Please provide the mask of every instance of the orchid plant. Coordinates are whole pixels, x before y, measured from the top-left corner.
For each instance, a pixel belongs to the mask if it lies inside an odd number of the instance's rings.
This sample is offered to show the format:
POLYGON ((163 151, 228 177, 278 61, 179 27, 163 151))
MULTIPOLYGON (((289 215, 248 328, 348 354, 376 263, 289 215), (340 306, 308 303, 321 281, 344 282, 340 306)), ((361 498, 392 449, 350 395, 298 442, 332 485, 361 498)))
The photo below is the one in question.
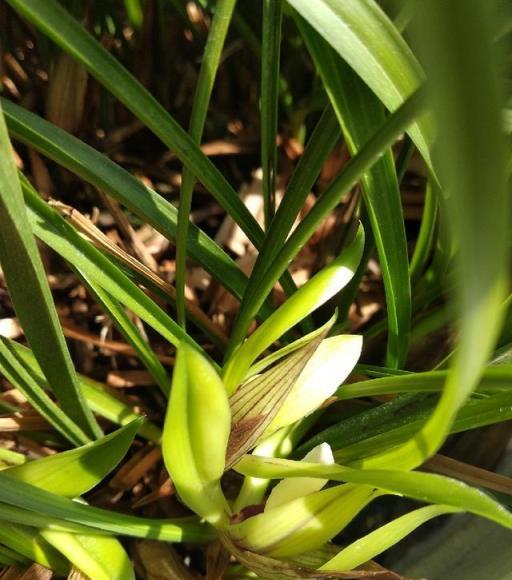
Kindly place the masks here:
MULTIPOLYGON (((52 111, 78 111, 85 86, 78 81, 69 92, 68 78, 87 79, 122 104, 183 163, 178 207, 116 162, 71 133, 77 122, 60 127, 8 98, 0 98, 0 266, 26 345, 0 335, 0 373, 21 399, 48 424, 57 453, 35 459, 22 448, 0 448, 0 566, 26 567, 35 562, 62 576, 107 580, 132 580, 136 574, 123 537, 203 546, 199 563, 209 578, 394 578, 373 560, 424 523, 443 514, 467 512, 512 529, 512 513, 504 506, 512 494, 511 479, 437 455, 449 435, 512 419, 509 257, 510 110, 507 45, 511 20, 504 3, 481 0, 378 1, 372 0, 265 0, 237 5, 236 0, 157 1, 162 36, 169 34, 168 15, 187 21, 187 38, 199 34, 187 14, 190 5, 204 12, 208 37, 201 56, 188 130, 123 66, 121 43, 103 42, 104 20, 88 29, 63 6, 94 13, 93 3, 50 0, 6 0, 0 8, 47 52, 57 72, 50 76, 52 111), (159 390, 160 419, 150 420, 103 384, 76 372, 53 299, 38 242, 59 256, 117 329, 159 390), (261 171, 264 224, 258 223, 233 186, 200 147, 217 71, 233 52, 223 48, 230 33, 260 62, 261 171), (118 212, 137 218, 176 247, 176 285, 111 241, 88 218, 60 200, 45 200, 16 164, 11 143, 23 153, 34 150, 119 205, 118 212), (97 507, 87 493, 113 472, 130 450, 135 436, 161 449, 164 464, 178 500, 173 518, 145 517, 97 507), (248 276, 230 254, 190 219, 196 179, 258 251, 253 270, 248 276), (184 294, 187 260, 193 261, 240 304, 229 335, 184 294), (349 192, 352 200, 336 249, 299 288, 288 267, 349 192), (377 260, 386 307, 359 334, 351 333, 349 312, 371 259, 377 260), (425 202, 412 254, 405 226, 400 185, 413 154, 426 175, 425 202), (423 504, 355 538, 338 534, 383 494, 423 504), (279 111, 304 139, 304 150, 289 179, 280 204, 276 204, 276 181, 280 171, 277 143, 279 111), (442 361, 429 357, 426 371, 414 372, 409 362, 417 344, 440 328, 456 329, 457 342, 442 361), (314 90, 297 96, 281 62, 291 50, 294 64, 309 72, 314 90), (350 158, 326 186, 314 189, 324 165, 341 139, 350 158), (156 332, 174 356, 171 373, 149 341, 142 325, 156 332), (279 307, 270 299, 278 284, 286 297, 279 307), (297 220, 312 190, 316 191, 314 204, 297 220), (353 414, 345 413, 344 400, 361 403, 353 414), (375 356, 367 346, 376 337, 382 347, 375 356), (119 427, 105 436, 104 425, 119 427)), ((124 0, 134 39, 144 17, 140 0, 124 0)), ((26 408, 0 398, 0 411, 18 419, 26 408)), ((165 561, 173 578, 193 574, 183 562, 165 561)), ((120 3, 107 1, 96 5, 117 15, 120 3)), ((116 20, 108 15, 109 33, 116 20)))

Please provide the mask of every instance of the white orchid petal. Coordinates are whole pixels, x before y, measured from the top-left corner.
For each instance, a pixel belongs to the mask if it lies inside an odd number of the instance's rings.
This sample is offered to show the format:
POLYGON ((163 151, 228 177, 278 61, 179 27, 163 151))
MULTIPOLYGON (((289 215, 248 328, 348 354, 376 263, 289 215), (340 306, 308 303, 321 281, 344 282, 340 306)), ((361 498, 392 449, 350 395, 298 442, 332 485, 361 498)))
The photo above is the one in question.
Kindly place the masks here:
MULTIPOLYGON (((265 508, 265 512, 300 497, 305 496, 322 489, 328 481, 327 479, 301 477, 299 478, 288 478, 281 481, 275 486, 268 498, 265 508)), ((311 449, 302 460, 309 463, 316 463, 328 465, 336 463, 330 446, 325 442, 311 449)))
POLYGON ((295 422, 314 412, 327 399, 333 395, 350 373, 360 357, 362 346, 362 337, 358 335, 339 335, 324 339, 305 367, 289 394, 286 400, 269 427, 268 434, 279 428, 295 422))

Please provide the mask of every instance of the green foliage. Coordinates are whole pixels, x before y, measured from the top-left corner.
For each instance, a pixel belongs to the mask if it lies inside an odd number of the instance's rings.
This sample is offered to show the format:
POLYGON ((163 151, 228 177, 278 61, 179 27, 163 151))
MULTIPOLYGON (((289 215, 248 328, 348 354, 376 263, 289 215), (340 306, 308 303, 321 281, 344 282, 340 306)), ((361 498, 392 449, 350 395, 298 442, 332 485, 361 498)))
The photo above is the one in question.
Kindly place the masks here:
MULTIPOLYGON (((374 0, 260 0, 260 9, 231 0, 197 3, 208 17, 206 43, 182 1, 159 2, 155 17, 162 30, 175 14, 202 55, 187 131, 124 65, 124 40, 111 53, 97 37, 106 29, 116 36, 129 21, 135 35, 144 31, 146 11, 138 0, 125 1, 122 17, 117 3, 105 2, 89 32, 58 0, 6 0, 15 13, 28 22, 42 45, 46 37, 72 58, 176 155, 183 167, 178 208, 104 154, 42 118, 3 98, 0 111, 0 266, 29 348, 0 336, 0 373, 50 425, 57 445, 73 447, 39 460, 6 448, 0 452, 0 564, 18 566, 34 561, 65 575, 72 565, 90 578, 129 580, 136 574, 119 536, 203 544, 215 539, 240 562, 231 572, 272 578, 337 576, 367 563, 434 517, 464 511, 512 529, 512 513, 492 496, 455 478, 415 470, 440 450, 449 435, 512 418, 508 333, 500 334, 509 303, 509 148, 502 122, 508 60, 502 57, 510 27, 495 22, 494 3, 483 0, 378 3, 374 0), (44 200, 15 165, 10 137, 39 152, 120 203, 176 245, 176 320, 150 291, 155 289, 133 264, 119 263, 44 200), (162 393, 152 398, 164 420, 149 421, 99 383, 74 371, 35 239, 65 260, 116 326, 162 393), (259 61, 260 155, 264 228, 260 226, 226 175, 200 149, 224 56, 246 44, 259 61), (100 484, 128 454, 136 434, 162 447, 163 460, 183 508, 193 515, 169 519, 147 518, 88 505, 81 496, 100 484), (201 183, 259 251, 252 271, 247 276, 226 251, 189 219, 196 182, 201 183), (227 345, 184 300, 187 259, 197 263, 240 302, 227 345), (391 520, 339 550, 330 541, 381 494, 429 503, 391 520), (298 289, 288 267, 352 191, 331 256, 316 262, 314 274, 298 289), (383 319, 372 319, 361 335, 350 333, 349 309, 375 250, 385 296, 383 319), (414 149, 427 174, 424 210, 412 252, 399 187, 414 149), (441 323, 457 338, 441 368, 414 358, 418 342, 441 323), (277 204, 277 182, 283 166, 277 139, 283 132, 305 143, 303 154, 291 172, 281 201, 277 204), (176 356, 171 377, 131 313, 158 333, 176 356), (350 158, 323 189, 319 178, 341 136, 350 158), (103 437, 94 415, 122 427, 103 437), (278 307, 270 296, 279 282, 286 296, 278 307), (296 223, 313 188, 316 200, 296 223), (362 352, 364 360, 346 384, 362 352), (284 480, 267 493, 272 479, 284 480)), ((2 403, 2 411, 18 412, 17 404, 2 403)))

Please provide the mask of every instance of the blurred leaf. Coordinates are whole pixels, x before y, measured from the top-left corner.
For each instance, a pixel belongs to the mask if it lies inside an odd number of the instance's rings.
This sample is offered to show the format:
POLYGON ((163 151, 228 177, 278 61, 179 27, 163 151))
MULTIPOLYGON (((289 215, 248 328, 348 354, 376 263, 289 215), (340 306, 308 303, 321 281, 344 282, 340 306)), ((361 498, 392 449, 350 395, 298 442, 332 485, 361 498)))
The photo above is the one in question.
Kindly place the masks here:
POLYGON ((220 486, 220 480, 225 468, 225 457, 231 425, 231 416, 228 399, 222 382, 216 371, 206 359, 189 347, 183 344, 179 348, 173 374, 172 388, 167 411, 162 441, 162 448, 165 465, 180 496, 185 504, 208 521, 216 525, 223 525, 229 512, 229 508, 220 486))
POLYGON ((38 531, 27 526, 12 524, 2 520, 0 528, 0 543, 4 544, 11 549, 29 559, 30 562, 36 562, 57 572, 62 575, 66 575, 69 570, 69 566, 65 559, 40 536, 38 531))
POLYGON ((34 239, 31 234, 10 143, 1 108, 0 109, 0 148, 2 152, 0 159, 0 221, 3 225, 0 229, 0 261, 4 275, 17 315, 42 369, 62 407, 62 412, 76 423, 75 436, 79 437, 78 442, 85 443, 90 438, 100 435, 101 431, 79 390, 73 365, 62 333, 42 262, 34 239))
POLYGON ((499 334, 503 317, 502 305, 508 284, 508 267, 509 245, 507 241, 509 212, 505 139, 501 127, 501 90, 499 86, 497 56, 492 45, 493 4, 480 0, 445 2, 435 0, 419 5, 417 33, 421 37, 427 63, 433 109, 439 130, 439 138, 435 157, 439 164, 439 172, 446 196, 447 220, 456 249, 455 264, 455 304, 460 320, 459 327, 460 337, 451 371, 448 376, 439 404, 421 430, 406 443, 365 460, 366 467, 413 468, 435 453, 445 440, 458 410, 476 387, 499 334), (487 202, 481 202, 486 191, 488 196, 487 202))
POLYGON ((43 530, 40 535, 68 558, 71 563, 89 578, 96 580, 135 580, 135 576, 130 559, 119 541, 114 538, 89 534, 80 535, 48 530, 43 530))

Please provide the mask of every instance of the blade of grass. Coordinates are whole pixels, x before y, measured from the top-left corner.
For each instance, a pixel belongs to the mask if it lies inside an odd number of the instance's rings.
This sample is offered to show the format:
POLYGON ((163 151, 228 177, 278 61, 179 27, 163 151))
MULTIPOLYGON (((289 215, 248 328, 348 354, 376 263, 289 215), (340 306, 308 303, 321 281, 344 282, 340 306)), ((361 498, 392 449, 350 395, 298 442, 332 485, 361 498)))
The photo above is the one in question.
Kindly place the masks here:
POLYGON ((37 531, 26 526, 12 524, 3 521, 0 530, 0 541, 11 549, 27 558, 32 562, 36 562, 57 572, 62 575, 66 575, 69 571, 69 566, 65 559, 44 540, 39 535, 37 531))
MULTIPOLYGON (((235 5, 237 0, 219 0, 216 5, 207 42, 203 54, 202 61, 193 102, 189 128, 189 135, 196 144, 200 143, 202 136, 209 103, 225 40, 235 5)), ((178 216, 176 247, 176 300, 178 324, 185 328, 186 322, 185 299, 185 285, 187 248, 186 243, 188 231, 193 192, 195 181, 193 172, 185 166, 183 171, 178 216)))
POLYGON ((0 261, 15 309, 26 336, 61 406, 63 414, 68 416, 76 425, 74 436, 79 438, 77 442, 85 443, 88 439, 101 435, 101 431, 79 390, 73 365, 58 320, 57 315, 40 256, 29 225, 9 139, 1 107, 0 108, 0 214, 0 261))
POLYGON ((497 56, 492 45, 492 4, 478 0, 445 2, 434 0, 420 7, 417 31, 422 40, 430 76, 430 88, 434 112, 438 123, 439 139, 438 148, 440 175, 446 186, 450 229, 457 251, 455 258, 455 301, 460 319, 460 338, 453 364, 439 403, 430 419, 409 442, 367 460, 368 467, 413 468, 435 453, 442 444, 459 409, 475 388, 497 340, 503 317, 501 305, 507 294, 509 246, 507 240, 509 207, 508 200, 506 150, 504 136, 501 129, 501 91, 499 86, 497 56), (489 192, 487 203, 481 203, 484 192, 489 192))
MULTIPOLYGON (((50 198, 49 205, 56 210, 67 220, 97 248, 113 257, 116 264, 131 278, 154 293, 172 306, 176 307, 176 294, 175 287, 164 279, 158 274, 116 244, 86 217, 73 207, 50 198)), ((219 350, 223 350, 224 344, 227 342, 227 338, 220 328, 192 301, 186 300, 187 312, 194 324, 204 332, 219 350)))
MULTIPOLYGON (((435 406, 437 397, 426 394, 412 393, 398 396, 393 400, 361 412, 326 428, 307 440, 295 450, 294 457, 302 457, 313 448, 326 441, 334 449, 337 461, 343 463, 351 462, 376 453, 382 449, 403 442, 422 426, 435 406)), ((451 429, 451 434, 506 420, 512 416, 512 394, 504 391, 481 399, 470 399, 460 411, 451 429)))
MULTIPOLYGON (((431 406, 427 411, 421 410, 415 417, 411 416, 406 424, 402 426, 394 426, 390 423, 383 433, 347 446, 341 443, 343 447, 335 452, 336 460, 345 463, 358 467, 363 468, 372 463, 372 456, 377 454, 393 446, 399 445, 405 442, 424 425, 431 411, 431 406)), ((481 400, 471 400, 462 408, 450 429, 450 434, 457 433, 504 421, 512 417, 511 397, 509 393, 500 393, 481 400)))
MULTIPOLYGON (((386 367, 401 367, 407 353, 411 314, 411 297, 406 237, 399 186, 391 151, 389 148, 361 179, 363 197, 378 252, 385 289, 388 324, 388 343, 386 359, 386 367)), ((323 82, 324 86, 339 120, 350 153, 353 157, 372 135, 376 127, 380 126, 385 118, 385 112, 380 102, 362 81, 307 22, 298 16, 296 22, 323 82)))
POLYGON ((436 517, 451 513, 463 512, 461 508, 443 505, 431 505, 413 511, 392 521, 350 544, 320 568, 322 570, 342 571, 354 569, 367 562, 391 547, 411 533, 421 525, 436 517))
MULTIPOLYGON (((358 397, 379 396, 386 394, 391 394, 413 392, 441 392, 450 372, 445 370, 414 373, 398 376, 378 378, 366 381, 362 381, 342 386, 335 395, 340 399, 350 399, 358 397)), ((512 379, 512 365, 500 365, 485 368, 475 388, 476 392, 487 393, 510 390, 512 379)))
POLYGON ((438 205, 437 200, 440 195, 440 191, 435 191, 435 186, 430 179, 427 184, 425 195, 424 208, 419 231, 410 266, 410 275, 411 285, 415 285, 423 273, 425 269, 432 250, 434 239, 438 205))
MULTIPOLYGON (((183 163, 212 194, 219 203, 235 221, 257 248, 261 247, 264 237, 261 227, 224 176, 202 152, 195 142, 165 110, 151 94, 98 42, 55 0, 48 0, 44 5, 35 0, 8 0, 12 7, 41 30, 58 45, 76 59, 102 84, 142 121, 172 150, 183 163)), ((290 275, 285 273, 282 283, 286 293, 291 294, 296 288, 290 275)))
POLYGON ((424 106, 424 90, 420 90, 411 97, 394 113, 390 115, 375 134, 361 149, 320 197, 307 215, 280 249, 270 264, 259 282, 258 291, 253 293, 242 303, 232 332, 230 344, 232 349, 239 344, 256 313, 265 299, 271 291, 278 278, 307 241, 313 234, 320 223, 336 206, 343 194, 351 188, 379 157, 395 140, 398 136, 413 120, 422 110, 424 106))
POLYGON ((275 193, 277 169, 277 149, 276 144, 278 116, 281 31, 283 4, 283 0, 263 0, 262 26, 260 110, 261 128, 260 134, 261 140, 261 166, 264 173, 262 178, 265 227, 267 231, 275 212, 276 204, 275 193))

